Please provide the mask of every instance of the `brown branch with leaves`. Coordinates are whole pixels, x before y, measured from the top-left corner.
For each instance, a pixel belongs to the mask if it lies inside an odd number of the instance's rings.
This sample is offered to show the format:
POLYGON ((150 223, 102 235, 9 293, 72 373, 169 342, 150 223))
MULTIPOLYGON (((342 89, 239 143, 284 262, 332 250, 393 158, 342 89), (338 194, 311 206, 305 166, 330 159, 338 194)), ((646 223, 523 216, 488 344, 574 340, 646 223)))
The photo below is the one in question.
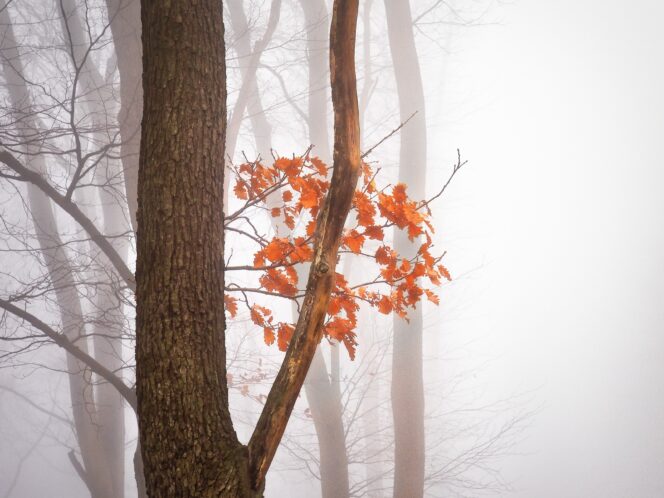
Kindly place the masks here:
POLYGON ((314 252, 306 293, 296 327, 281 368, 267 398, 266 403, 249 443, 249 456, 253 482, 257 484, 262 482, 276 451, 323 332, 323 324, 334 283, 337 254, 347 216, 351 208, 357 182, 361 173, 359 118, 355 69, 355 37, 359 0, 335 0, 331 26, 330 49, 330 62, 335 134, 334 159, 334 169, 329 192, 318 219, 315 235, 314 252))

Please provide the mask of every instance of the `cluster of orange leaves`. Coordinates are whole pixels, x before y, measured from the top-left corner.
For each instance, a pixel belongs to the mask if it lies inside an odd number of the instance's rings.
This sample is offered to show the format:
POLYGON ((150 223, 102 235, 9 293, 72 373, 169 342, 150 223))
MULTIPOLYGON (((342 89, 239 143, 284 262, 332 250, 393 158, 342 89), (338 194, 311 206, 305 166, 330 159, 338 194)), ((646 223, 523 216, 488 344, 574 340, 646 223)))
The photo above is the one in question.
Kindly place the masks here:
MULTIPOLYGON (((413 308, 425 296, 436 305, 440 301, 432 288, 440 285, 443 278, 450 280, 450 273, 440 262, 441 257, 431 255, 433 229, 427 202, 408 198, 406 185, 400 184, 378 188, 376 181, 377 172, 367 163, 363 163, 363 171, 344 233, 340 253, 374 262, 375 274, 369 275, 364 283, 350 284, 342 273, 336 272, 336 284, 330 300, 324 332, 327 337, 344 343, 351 357, 355 356, 357 318, 360 302, 364 302, 385 314, 395 313, 406 320, 408 308, 413 308), (417 250, 411 258, 400 255, 386 240, 386 230, 394 227, 404 231, 417 250)), ((235 180, 233 190, 235 197, 244 203, 242 208, 231 216, 231 221, 249 207, 267 210, 275 226, 288 227, 291 236, 268 239, 252 237, 260 246, 254 254, 253 269, 261 273, 259 279, 261 292, 292 299, 302 297, 305 282, 300 282, 301 270, 311 261, 316 220, 329 187, 328 168, 321 160, 308 154, 302 157, 278 158, 269 166, 259 162, 243 164, 233 169, 235 180)), ((285 350, 294 331, 294 324, 277 321, 268 307, 248 302, 246 288, 243 293, 252 321, 264 330, 265 343, 272 344, 276 341, 279 348, 285 350)), ((227 313, 234 318, 238 311, 238 298, 227 295, 225 301, 227 313)), ((362 260, 362 268, 368 268, 362 260)))

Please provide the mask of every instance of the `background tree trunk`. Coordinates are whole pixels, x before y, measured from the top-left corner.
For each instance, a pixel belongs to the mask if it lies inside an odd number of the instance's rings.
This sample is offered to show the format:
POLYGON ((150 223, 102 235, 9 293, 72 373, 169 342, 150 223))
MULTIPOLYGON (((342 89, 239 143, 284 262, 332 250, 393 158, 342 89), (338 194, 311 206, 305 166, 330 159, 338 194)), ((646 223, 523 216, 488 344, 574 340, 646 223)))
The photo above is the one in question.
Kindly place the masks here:
MULTIPOLYGON (((81 94, 87 96, 78 103, 79 114, 88 116, 94 131, 89 141, 87 134, 80 137, 82 154, 89 152, 89 142, 100 144, 105 142, 103 134, 107 127, 102 118, 106 113, 107 102, 111 102, 111 83, 107 83, 86 51, 88 47, 88 33, 84 30, 75 0, 61 0, 62 32, 75 64, 79 69, 79 83, 81 94)), ((93 268, 93 281, 99 282, 94 303, 96 316, 93 325, 92 340, 96 358, 106 368, 120 376, 124 364, 122 356, 124 327, 125 318, 119 292, 111 277, 114 273, 110 262, 103 253, 98 255, 99 267, 93 268)), ((113 385, 98 378, 95 382, 95 397, 98 416, 100 447, 105 454, 112 481, 112 491, 115 498, 124 497, 125 461, 125 446, 124 403, 121 395, 113 385)), ((113 236, 111 242, 114 248, 124 261, 128 263, 128 245, 126 239, 120 235, 132 229, 125 224, 124 210, 115 197, 102 187, 98 189, 99 202, 92 198, 95 192, 83 188, 75 194, 83 199, 79 204, 88 218, 101 220, 101 229, 104 234, 113 236), (96 204, 101 204, 101 217, 97 211, 96 204)), ((121 171, 114 171, 114 161, 105 161, 97 165, 94 171, 95 183, 104 186, 108 178, 114 178, 121 171)), ((96 252, 94 244, 90 241, 90 253, 96 252)))
MULTIPOLYGON (((64 335, 81 350, 88 354, 88 343, 82 318, 83 314, 74 279, 74 273, 59 235, 57 222, 50 201, 41 190, 30 182, 26 182, 31 215, 44 262, 53 286, 60 313, 64 335)), ((110 469, 101 442, 97 409, 91 379, 91 371, 83 362, 67 353, 67 367, 74 425, 82 460, 78 470, 93 498, 114 498, 114 493, 110 469)), ((2 29, 3 61, 10 60, 12 64, 2 64, 12 105, 25 126, 37 132, 40 127, 38 122, 30 116, 31 98, 23 78, 23 64, 18 50, 8 9, 0 9, 0 22, 2 29)), ((29 144, 28 168, 44 176, 48 171, 43 157, 36 153, 36 145, 29 144)))
POLYGON ((126 197, 133 228, 137 227, 136 215, 137 209, 137 183, 143 106, 142 65, 141 25, 141 0, 106 0, 108 16, 111 21, 110 27, 112 33, 118 70, 120 75, 120 99, 121 105, 118 117, 122 142, 121 153, 124 173, 126 197))
MULTIPOLYGON (((120 78, 120 110, 118 116, 122 146, 121 150, 126 199, 132 228, 135 232, 137 225, 137 189, 141 128, 143 111, 142 58, 141 27, 141 7, 140 0, 106 0, 107 11, 115 50, 115 55, 120 78)), ((139 498, 147 497, 146 493, 140 444, 137 445, 134 455, 134 474, 139 498)))
MULTIPOLYGON (((392 400, 395 436, 395 459, 394 498, 422 498, 424 490, 425 455, 424 406, 422 347, 423 322, 421 304, 409 314, 409 323, 396 316, 393 322, 394 333, 392 379, 392 400)), ((417 115, 400 131, 399 181, 408 185, 409 195, 418 199, 425 199, 427 146, 425 104, 421 73, 415 44, 409 0, 384 0, 389 42, 393 63, 399 101, 400 118, 402 122, 417 111, 417 115)), ((396 230, 394 248, 400 254, 410 258, 418 248, 418 244, 409 242, 406 233, 396 230)))
MULTIPOLYGON (((256 74, 260 60, 260 54, 256 54, 256 59, 252 65, 252 52, 250 31, 244 9, 242 0, 227 0, 227 6, 230 16, 230 20, 235 36, 234 42, 242 79, 242 85, 249 85, 250 89, 246 91, 247 95, 246 108, 248 113, 256 143, 256 152, 261 159, 268 162, 272 160, 271 152, 272 146, 272 128, 268 120, 263 107, 256 82, 256 74)), ((239 129, 232 134, 234 138, 227 143, 227 153, 232 157, 235 150, 237 137, 239 129)), ((267 30, 268 38, 264 38, 265 46, 268 43, 276 26, 276 19, 273 26, 268 25, 267 30)), ((234 110, 244 115, 244 105, 243 108, 234 110)), ((241 116, 238 116, 238 129, 241 122, 241 116)), ((272 8, 280 9, 282 5, 278 4, 272 8)), ((262 48, 257 46, 257 50, 262 48)), ((275 12, 272 17, 276 16, 275 12)))
POLYGON ((343 409, 337 382, 329 375, 322 351, 322 345, 319 345, 312 361, 305 383, 305 390, 315 428, 319 446, 321 489, 322 498, 340 498, 349 496, 348 462, 345 443, 346 441, 342 417, 343 409))
POLYGON ((327 90, 329 82, 328 78, 329 70, 328 64, 329 58, 329 14, 325 0, 300 0, 307 31, 306 37, 309 90, 308 94, 309 138, 314 147, 314 154, 320 156, 328 165, 331 158, 328 125, 329 95, 327 90))
MULTIPOLYGON (((252 125, 257 138, 257 146, 263 159, 271 158, 270 150, 263 150, 268 145, 265 140, 271 136, 271 131, 262 107, 258 107, 256 76, 262 54, 271 40, 278 23, 281 11, 281 0, 272 0, 269 18, 264 35, 254 45, 253 50, 250 49, 250 40, 247 35, 245 40, 240 40, 239 51, 247 54, 247 60, 243 60, 240 55, 240 65, 242 81, 234 107, 228 123, 226 137, 226 156, 233 161, 245 110, 249 105, 253 105, 251 111, 261 111, 261 115, 252 116, 252 125), (268 154, 263 158, 262 153, 268 154)), ((240 15, 241 6, 234 2, 229 7, 232 22, 239 30, 246 26, 246 18, 244 12, 240 15)), ((225 175, 224 182, 224 209, 228 206, 230 190, 230 175, 225 175)), ((272 201, 268 198, 268 204, 272 201)))

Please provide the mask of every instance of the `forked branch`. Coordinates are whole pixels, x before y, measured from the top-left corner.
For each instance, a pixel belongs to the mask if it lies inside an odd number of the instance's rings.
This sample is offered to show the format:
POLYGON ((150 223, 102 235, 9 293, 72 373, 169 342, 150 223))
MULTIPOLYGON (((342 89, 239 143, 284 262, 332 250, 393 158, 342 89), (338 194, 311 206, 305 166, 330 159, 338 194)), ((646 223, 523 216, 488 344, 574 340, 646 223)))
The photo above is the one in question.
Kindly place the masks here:
POLYGON ((346 218, 351 208, 354 194, 361 171, 359 116, 354 56, 357 18, 359 0, 335 0, 333 10, 330 38, 330 64, 335 136, 333 173, 329 191, 317 221, 313 256, 305 295, 298 321, 283 362, 249 443, 250 468, 255 489, 260 489, 278 446, 323 332, 323 324, 334 283, 336 260, 346 218))

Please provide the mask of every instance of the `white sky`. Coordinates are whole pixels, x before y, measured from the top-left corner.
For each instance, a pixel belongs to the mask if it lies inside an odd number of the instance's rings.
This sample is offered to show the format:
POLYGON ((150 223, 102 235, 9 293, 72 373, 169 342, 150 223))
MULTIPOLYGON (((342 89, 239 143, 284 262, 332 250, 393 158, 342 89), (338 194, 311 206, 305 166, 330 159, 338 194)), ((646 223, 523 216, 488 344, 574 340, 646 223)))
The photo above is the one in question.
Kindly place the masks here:
MULTIPOLYGON (((469 361, 495 358, 480 374, 491 395, 534 389, 533 402, 543 407, 520 451, 529 453, 507 461, 507 479, 514 480, 523 498, 620 497, 664 497, 664 280, 664 203, 660 197, 664 178, 664 38, 662 31, 664 4, 658 1, 522 0, 500 8, 501 25, 466 29, 447 67, 444 94, 436 117, 443 125, 432 157, 449 156, 458 145, 470 163, 439 211, 450 251, 448 263, 456 273, 474 270, 454 285, 441 315, 451 343, 473 342, 469 361)), ((435 82, 429 82, 428 93, 437 91, 435 82)))

